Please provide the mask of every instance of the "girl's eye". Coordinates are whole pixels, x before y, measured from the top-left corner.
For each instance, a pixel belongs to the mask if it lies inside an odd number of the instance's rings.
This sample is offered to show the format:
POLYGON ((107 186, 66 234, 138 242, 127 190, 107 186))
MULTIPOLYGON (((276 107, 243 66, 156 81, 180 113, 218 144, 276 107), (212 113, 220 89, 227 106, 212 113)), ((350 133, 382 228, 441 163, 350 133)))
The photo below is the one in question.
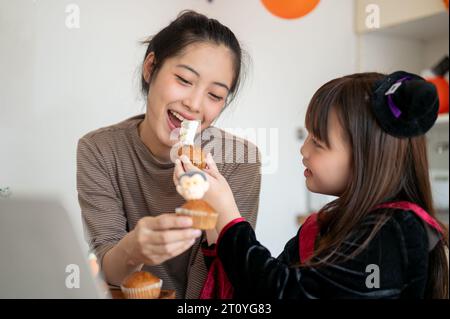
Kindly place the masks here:
POLYGON ((219 101, 223 100, 223 97, 221 97, 211 93, 208 94, 212 97, 212 99, 218 102, 219 101))
POLYGON ((178 75, 176 75, 177 79, 184 84, 190 85, 191 83, 187 80, 178 75))

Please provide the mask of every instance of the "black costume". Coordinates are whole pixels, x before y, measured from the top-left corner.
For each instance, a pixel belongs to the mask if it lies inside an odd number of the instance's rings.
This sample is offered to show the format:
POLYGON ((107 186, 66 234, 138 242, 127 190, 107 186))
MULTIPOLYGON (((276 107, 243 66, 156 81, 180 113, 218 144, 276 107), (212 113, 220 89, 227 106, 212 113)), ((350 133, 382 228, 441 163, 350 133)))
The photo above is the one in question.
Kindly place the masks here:
MULTIPOLYGON (((430 242, 436 240, 427 236, 427 227, 421 219, 410 210, 390 209, 393 214, 365 249, 355 257, 343 263, 319 268, 301 268, 296 266, 300 261, 301 227, 296 236, 289 241, 278 258, 273 258, 268 250, 258 242, 250 225, 244 221, 235 223, 222 233, 217 245, 217 255, 229 280, 234 288, 233 298, 307 299, 322 298, 423 298, 427 277, 428 254, 430 242), (379 270, 379 288, 371 288, 367 281, 372 272, 366 268, 370 265, 377 265, 379 270)), ((343 252, 347 255, 366 238, 374 224, 375 214, 366 218, 360 228, 347 239, 343 252)))

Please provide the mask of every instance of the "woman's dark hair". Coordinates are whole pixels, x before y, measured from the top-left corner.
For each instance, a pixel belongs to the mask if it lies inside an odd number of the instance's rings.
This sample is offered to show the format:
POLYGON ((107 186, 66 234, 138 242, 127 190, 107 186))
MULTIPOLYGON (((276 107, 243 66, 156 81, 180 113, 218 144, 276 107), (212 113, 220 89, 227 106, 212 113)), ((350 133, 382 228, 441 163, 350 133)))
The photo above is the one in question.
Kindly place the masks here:
MULTIPOLYGON (((435 212, 433 205, 429 174, 426 141, 425 135, 409 138, 398 138, 385 133, 377 123, 371 108, 372 93, 375 82, 382 79, 385 75, 377 73, 359 73, 335 79, 322 86, 314 95, 308 107, 305 122, 306 127, 315 137, 329 145, 328 124, 328 115, 331 110, 335 111, 352 149, 351 174, 346 190, 340 197, 324 206, 319 212, 318 219, 321 231, 326 230, 318 241, 314 255, 304 267, 316 267, 342 261, 355 256, 365 248, 389 218, 389 210, 376 210, 376 223, 360 246, 352 252, 342 257, 342 247, 352 233, 373 210, 377 205, 387 201, 410 201, 420 206, 434 218, 435 212)), ((442 239, 429 254, 428 280, 425 293, 427 298, 448 298, 448 267, 445 249, 448 245, 448 234, 442 239)), ((440 223, 443 229, 447 228, 440 223)))
MULTIPOLYGON (((223 45, 230 49, 233 54, 234 60, 234 75, 227 101, 227 105, 233 100, 237 93, 240 83, 243 52, 239 43, 233 32, 228 28, 215 19, 211 19, 202 14, 197 13, 193 11, 182 11, 175 20, 166 27, 150 38, 142 43, 148 45, 144 58, 144 61, 151 52, 154 52, 155 57, 155 61, 153 66, 152 77, 156 76, 166 59, 182 54, 184 49, 191 44, 202 42, 212 43, 218 45, 223 45)), ((145 79, 142 71, 141 78, 141 89, 143 94, 147 97, 149 89, 149 84, 145 79)))

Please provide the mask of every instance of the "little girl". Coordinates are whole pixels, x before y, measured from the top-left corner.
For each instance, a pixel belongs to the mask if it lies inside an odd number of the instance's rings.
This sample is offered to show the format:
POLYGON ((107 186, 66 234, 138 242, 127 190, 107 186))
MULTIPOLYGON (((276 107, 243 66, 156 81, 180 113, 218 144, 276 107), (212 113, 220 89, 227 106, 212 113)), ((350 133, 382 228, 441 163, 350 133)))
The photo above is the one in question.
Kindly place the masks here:
MULTIPOLYGON (((219 214, 216 230, 219 235, 216 244, 203 249, 206 259, 210 264, 209 274, 202 291, 202 298, 286 298, 290 299, 335 298, 448 298, 447 231, 435 218, 430 187, 425 133, 431 128, 437 118, 438 102, 435 87, 416 75, 400 71, 387 75, 372 73, 355 74, 332 80, 321 87, 314 95, 308 107, 305 122, 309 134, 301 150, 305 168, 306 186, 310 191, 339 197, 307 219, 294 238, 288 241, 282 253, 276 258, 258 242, 253 229, 241 216, 227 182, 219 173, 211 156, 207 156, 207 176, 211 187, 204 198, 219 214)), ((186 170, 195 169, 186 157, 176 163, 174 182, 186 170)))

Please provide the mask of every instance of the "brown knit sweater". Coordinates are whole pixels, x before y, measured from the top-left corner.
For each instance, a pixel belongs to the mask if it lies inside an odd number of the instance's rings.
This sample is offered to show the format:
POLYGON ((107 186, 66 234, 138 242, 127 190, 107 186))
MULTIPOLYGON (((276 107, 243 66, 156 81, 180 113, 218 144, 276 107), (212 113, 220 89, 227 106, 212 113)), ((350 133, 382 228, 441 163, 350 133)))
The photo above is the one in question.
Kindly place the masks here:
MULTIPOLYGON (((145 118, 142 114, 113 125, 98 129, 87 134, 79 140, 77 152, 77 188, 84 226, 85 236, 91 249, 95 251, 100 265, 106 252, 135 227, 139 219, 146 216, 157 216, 164 213, 173 213, 185 200, 177 193, 172 180, 174 163, 163 163, 154 157, 139 137, 138 124, 145 118)), ((211 151, 220 172, 228 181, 242 215, 255 227, 258 207, 261 177, 260 170, 260 157, 256 145, 212 127, 203 131, 202 145, 205 150, 211 151)), ((175 289, 177 298, 198 298, 207 273, 199 243, 207 239, 204 234, 188 251, 157 266, 144 266, 143 270, 147 270, 163 280, 163 289, 175 289)))

